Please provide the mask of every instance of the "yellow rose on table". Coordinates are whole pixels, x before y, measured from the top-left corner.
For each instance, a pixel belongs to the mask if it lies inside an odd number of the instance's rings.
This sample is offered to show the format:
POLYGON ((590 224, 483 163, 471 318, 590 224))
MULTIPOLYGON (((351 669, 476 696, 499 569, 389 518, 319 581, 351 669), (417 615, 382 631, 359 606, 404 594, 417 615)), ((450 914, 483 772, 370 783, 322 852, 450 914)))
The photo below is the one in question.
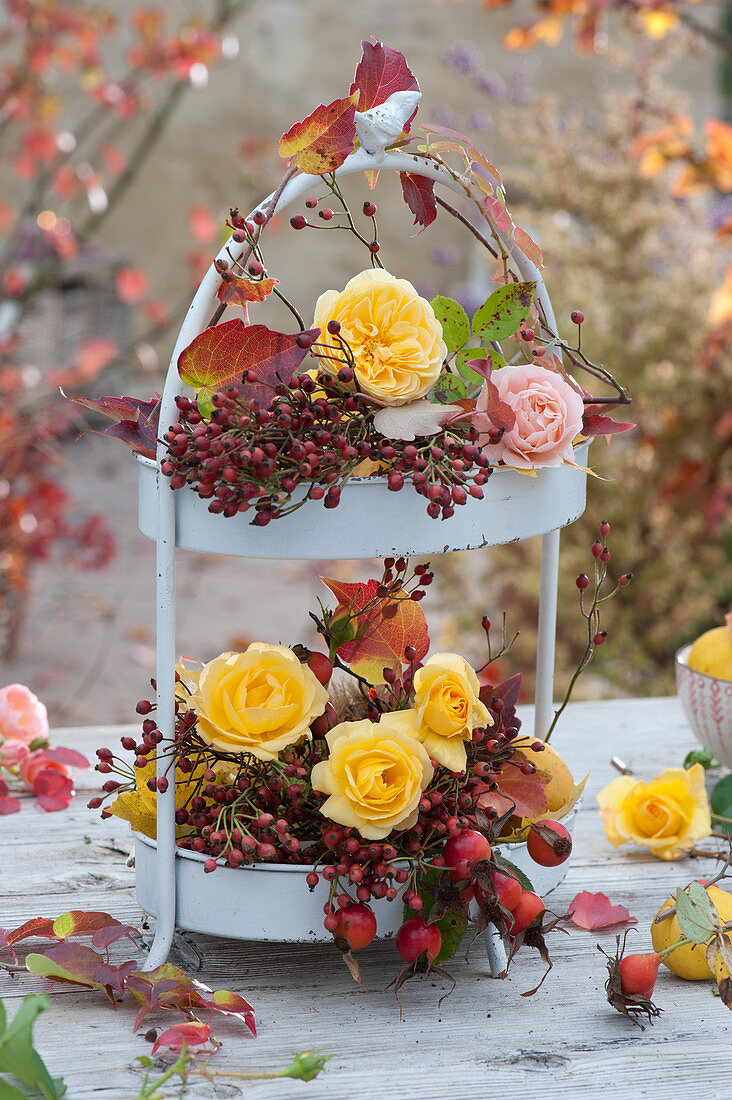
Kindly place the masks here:
POLYGON ((676 768, 667 769, 650 781, 640 781, 631 776, 623 776, 611 782, 597 796, 608 840, 615 846, 630 842, 643 847, 649 847, 653 854, 664 860, 673 860, 679 858, 692 848, 697 841, 711 833, 711 819, 704 782, 704 769, 699 763, 687 770, 676 768))
POLYGON ((480 687, 476 673, 464 658, 454 653, 439 653, 430 657, 414 676, 416 731, 415 735, 424 746, 430 757, 453 772, 464 772, 467 765, 465 742, 471 740, 474 728, 494 724, 490 714, 479 698, 480 687))
MULTIPOLYGON (((353 351, 356 381, 364 393, 383 405, 398 405, 418 399, 427 394, 440 374, 447 351, 442 335, 442 328, 429 302, 419 296, 412 284, 381 269, 368 269, 353 277, 341 292, 329 289, 317 299, 313 324, 321 329, 320 343, 339 349, 337 343, 327 330, 330 320, 340 323, 340 334, 353 351)), ((331 360, 323 356, 325 365, 334 368, 331 360)))
POLYGON ((417 821, 420 797, 435 773, 425 748, 409 732, 415 728, 412 711, 383 714, 378 724, 366 720, 340 723, 326 734, 329 757, 312 768, 311 782, 314 789, 330 795, 320 809, 322 814, 338 824, 356 829, 365 840, 384 839, 391 831, 408 829, 417 821))
POLYGON ((197 715, 197 728, 203 739, 215 748, 226 752, 249 753, 262 760, 274 760, 281 750, 310 738, 310 723, 323 713, 329 695, 307 665, 301 663, 292 650, 284 646, 253 642, 244 653, 226 652, 204 665, 199 674, 196 688, 188 703, 197 715))

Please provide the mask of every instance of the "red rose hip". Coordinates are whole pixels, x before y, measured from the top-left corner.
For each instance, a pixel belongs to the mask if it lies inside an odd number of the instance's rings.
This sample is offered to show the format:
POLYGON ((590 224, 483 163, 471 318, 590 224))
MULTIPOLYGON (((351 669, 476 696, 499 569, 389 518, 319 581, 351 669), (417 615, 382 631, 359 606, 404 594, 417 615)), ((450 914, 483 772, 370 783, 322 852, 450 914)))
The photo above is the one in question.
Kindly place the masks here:
POLYGON ((414 961, 425 950, 430 963, 438 956, 442 945, 442 935, 436 924, 427 925, 421 917, 415 917, 405 922, 398 930, 395 941, 398 952, 407 963, 414 961))
POLYGON ((650 999, 653 991, 661 959, 660 955, 655 952, 648 953, 627 955, 620 959, 619 968, 622 993, 628 996, 644 996, 650 999))
POLYGON ((534 862, 542 866, 556 866, 566 861, 571 853, 572 849, 572 838, 566 827, 556 820, 544 819, 537 822, 530 827, 527 839, 528 854, 534 862))

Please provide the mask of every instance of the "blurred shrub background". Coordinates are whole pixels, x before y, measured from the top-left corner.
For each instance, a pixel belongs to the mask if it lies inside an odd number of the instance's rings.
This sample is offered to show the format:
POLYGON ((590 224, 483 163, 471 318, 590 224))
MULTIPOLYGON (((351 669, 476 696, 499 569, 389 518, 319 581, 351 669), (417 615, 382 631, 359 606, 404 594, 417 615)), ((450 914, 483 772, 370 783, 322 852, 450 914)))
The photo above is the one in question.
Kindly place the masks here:
MULTIPOLYGON (((0 640, 6 651, 4 680, 23 680, 47 700, 55 722, 128 720, 154 664, 151 549, 135 532, 134 469, 126 454, 94 436, 71 442, 84 425, 56 391, 147 395, 159 388, 180 316, 221 234, 229 205, 249 209, 280 177, 276 141, 295 119, 341 94, 350 81, 363 37, 375 36, 405 53, 425 92, 420 115, 471 134, 503 172, 511 207, 544 247, 547 281, 566 336, 571 308, 584 310, 587 350, 632 388, 637 431, 612 443, 594 442, 587 516, 563 536, 558 672, 566 677, 583 642, 573 577, 587 566, 596 522, 609 519, 617 572, 633 570, 636 582, 609 614, 609 640, 584 693, 660 694, 671 690, 675 647, 719 620, 732 601, 730 292, 726 279, 732 171, 732 138, 724 122, 721 77, 729 50, 719 4, 669 5, 651 17, 627 4, 579 7, 444 0, 367 0, 228 0, 147 4, 5 0, 0 17, 0 399, 0 640)), ((305 636, 318 567, 192 560, 181 555, 180 648, 203 658, 258 637, 289 642, 305 636)), ((479 614, 508 608, 510 625, 522 631, 505 671, 533 663, 537 547, 529 544, 480 555, 455 555, 440 561, 432 608, 442 625, 433 640, 480 655, 479 614)), ((386 264, 430 294, 439 290, 477 306, 490 287, 469 242, 439 221, 415 241, 394 181, 382 181, 377 192, 386 264)), ((269 264, 307 317, 320 290, 341 286, 353 271, 354 256, 337 239, 294 241, 285 224, 273 232, 269 264)))

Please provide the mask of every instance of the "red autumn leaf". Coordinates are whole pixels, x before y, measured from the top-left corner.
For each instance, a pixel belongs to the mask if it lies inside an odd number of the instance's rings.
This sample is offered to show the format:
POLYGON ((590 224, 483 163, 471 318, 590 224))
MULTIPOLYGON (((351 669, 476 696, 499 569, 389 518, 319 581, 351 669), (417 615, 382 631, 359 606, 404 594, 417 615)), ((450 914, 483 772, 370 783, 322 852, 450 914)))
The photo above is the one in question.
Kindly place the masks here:
POLYGON ((56 937, 53 931, 53 920, 38 917, 33 918, 7 934, 5 943, 8 947, 12 947, 16 943, 24 939, 32 937, 37 937, 51 939, 55 939, 56 937))
POLYGON ((135 937, 139 935, 138 930, 132 926, 120 923, 115 921, 114 924, 103 927, 94 932, 91 941, 94 947, 105 950, 114 943, 121 939, 126 937, 135 942, 135 937))
POLYGON ((57 746, 42 751, 42 757, 54 761, 73 767, 80 768, 87 768, 91 765, 87 758, 75 750, 61 746, 57 746))
POLYGON ((294 157, 298 168, 306 174, 320 175, 334 171, 343 164, 346 158, 353 151, 356 132, 354 117, 358 95, 354 93, 350 97, 338 99, 327 105, 320 105, 304 120, 293 125, 280 139, 279 153, 282 158, 294 157))
POLYGON ((495 792, 487 792, 480 796, 479 803, 482 808, 494 807, 500 816, 510 811, 518 816, 534 819, 546 811, 545 789, 549 779, 539 772, 527 776, 517 767, 513 767, 509 764, 502 769, 498 782, 499 790, 495 792))
MULTIPOLYGON (((354 80, 350 88, 350 94, 358 93, 357 108, 359 112, 364 112, 384 102, 394 93, 400 91, 419 91, 419 84, 410 69, 403 54, 377 41, 373 43, 363 40, 362 45, 362 56, 356 69, 354 80)), ((404 126, 404 131, 408 133, 410 129, 410 124, 417 112, 417 108, 404 126)))
POLYGON ((21 803, 19 799, 9 795, 7 785, 5 781, 0 778, 0 816, 8 815, 14 813, 19 812, 21 808, 21 803))
POLYGON ((248 303, 261 302, 271 293, 280 280, 273 278, 268 278, 257 281, 239 277, 235 277, 231 282, 222 281, 217 292, 218 301, 233 305, 237 305, 246 308, 248 303))
POLYGON ((255 1038, 256 1036, 255 1014, 253 1008, 245 998, 240 995, 228 990, 218 990, 213 993, 211 1007, 216 1011, 226 1015, 231 1015, 241 1020, 247 1027, 255 1038))
POLYGON ((156 458, 156 448, 159 404, 157 400, 146 402, 139 399, 127 397, 101 397, 99 398, 72 398, 75 403, 97 411, 117 422, 97 434, 107 435, 118 439, 138 453, 147 457, 156 458))
POLYGON ((515 426, 515 413, 511 406, 501 399, 498 389, 491 380, 492 362, 486 359, 473 359, 466 362, 469 367, 479 375, 485 379, 485 391, 487 399, 487 407, 483 408, 483 397, 481 393, 481 414, 486 416, 496 429, 509 431, 515 426))
POLYGON ((133 960, 129 960, 117 966, 107 963, 96 951, 79 944, 65 941, 48 950, 45 954, 30 953, 25 960, 28 971, 53 982, 62 982, 100 990, 106 993, 114 1007, 116 1007, 115 992, 121 995, 125 991, 127 980, 138 964, 133 960))
POLYGON ((634 423, 615 422, 611 417, 594 414, 584 416, 581 434, 588 438, 601 435, 605 436, 622 433, 635 427, 634 423))
POLYGON ((401 172, 400 178, 404 200, 415 217, 414 224, 418 224, 426 228, 434 221, 437 215, 437 210, 434 192, 434 181, 423 176, 416 174, 401 172))
POLYGON ((268 404, 272 396, 273 386, 279 381, 287 384, 319 334, 319 328, 295 334, 285 334, 274 331, 263 325, 245 325, 238 317, 227 322, 205 330, 180 354, 178 361, 179 374, 184 382, 199 391, 199 405, 207 409, 212 394, 231 385, 238 385, 244 397, 259 397, 268 404), (243 385, 242 378, 245 369, 254 372, 256 380, 243 385))
POLYGON ((142 300, 148 290, 149 280, 148 274, 139 268, 123 267, 117 270, 115 274, 115 284, 118 296, 125 304, 135 304, 142 300))
POLYGON ((56 937, 62 941, 74 936, 92 935, 102 929, 113 927, 129 927, 120 925, 119 921, 106 912, 96 911, 72 910, 57 917, 53 924, 53 930, 56 937))
POLYGON ((576 926, 589 931, 608 928, 623 924, 637 924, 637 919, 631 916, 627 908, 621 905, 613 905, 604 893, 593 893, 586 891, 582 891, 571 902, 568 910, 571 916, 572 921, 576 926))
POLYGON ((487 215, 495 227, 499 232, 506 233, 510 232, 513 222, 504 204, 497 197, 486 196, 483 200, 484 207, 487 215))
POLYGON ((342 644, 337 651, 339 657, 355 669, 358 665, 367 668, 375 682, 381 682, 378 677, 385 666, 396 669, 406 662, 404 650, 408 646, 413 646, 416 651, 416 660, 422 660, 430 644, 425 616, 417 602, 407 598, 397 600, 376 598, 377 581, 372 579, 365 583, 349 583, 333 579, 321 578, 338 600, 335 619, 346 614, 356 615, 354 625, 358 636, 342 644))
POLYGON ((538 267, 543 266, 543 253, 540 247, 526 231, 517 226, 514 231, 514 243, 527 259, 528 259, 538 267))
POLYGON ((153 1046, 151 1053, 154 1054, 162 1047, 172 1050, 181 1050, 185 1044, 187 1048, 204 1045, 211 1039, 211 1031, 208 1025, 200 1021, 191 1021, 184 1023, 177 1023, 160 1034, 153 1046))
POLYGON ((68 807, 75 792, 72 780, 55 770, 45 769, 37 774, 33 783, 33 791, 41 808, 47 812, 54 812, 62 810, 68 807))

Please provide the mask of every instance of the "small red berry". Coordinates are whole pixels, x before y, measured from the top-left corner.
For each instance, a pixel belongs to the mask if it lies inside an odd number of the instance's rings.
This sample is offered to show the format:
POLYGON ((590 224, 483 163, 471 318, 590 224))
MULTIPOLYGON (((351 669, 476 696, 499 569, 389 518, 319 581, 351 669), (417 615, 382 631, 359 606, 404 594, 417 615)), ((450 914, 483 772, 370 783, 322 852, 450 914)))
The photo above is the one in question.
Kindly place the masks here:
POLYGON ((306 227, 307 221, 305 217, 301 215, 294 215, 290 220, 290 224, 292 228, 296 230, 300 230, 306 227))
POLYGON ((581 325, 585 320, 584 313, 580 310, 575 310, 571 312, 571 321, 577 325, 581 325))
POLYGON ((586 589, 589 585, 589 579, 585 573, 580 573, 576 579, 576 587, 582 591, 586 589))
POLYGON ((373 217, 376 213, 376 206, 373 202, 365 201, 363 205, 363 212, 365 216, 369 217, 373 217))

